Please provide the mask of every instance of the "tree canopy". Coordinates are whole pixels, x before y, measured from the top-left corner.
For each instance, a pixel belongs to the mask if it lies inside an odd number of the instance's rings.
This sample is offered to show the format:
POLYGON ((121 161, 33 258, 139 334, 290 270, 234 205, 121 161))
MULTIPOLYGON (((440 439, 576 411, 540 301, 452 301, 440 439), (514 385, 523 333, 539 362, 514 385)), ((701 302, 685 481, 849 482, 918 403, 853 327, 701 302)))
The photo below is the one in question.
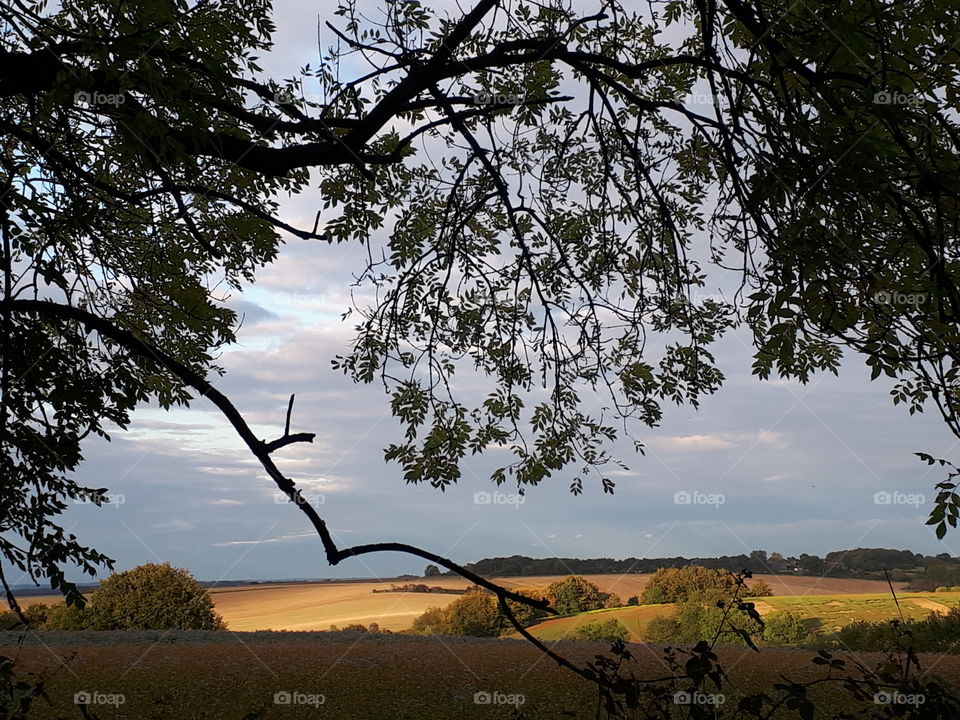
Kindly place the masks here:
MULTIPOLYGON (((753 333, 755 375, 809 379, 815 372, 837 372, 845 350, 898 383, 892 399, 913 413, 931 405, 960 436, 958 242, 957 9, 932 1, 793 4, 784 0, 726 0, 634 6, 612 0, 595 12, 568 0, 478 0, 460 15, 446 15, 412 0, 344 1, 329 25, 337 42, 289 80, 265 77, 257 61, 271 51, 272 9, 263 1, 138 0, 109 6, 92 0, 67 0, 52 8, 27 0, 0 5, 0 272, 1 551, 4 561, 77 596, 62 572, 71 562, 91 574, 110 560, 65 531, 56 520, 71 498, 102 499, 103 488, 82 488, 74 477, 84 438, 127 426, 134 406, 150 399, 167 408, 204 396, 223 412, 271 477, 311 518, 331 563, 365 552, 399 548, 450 568, 442 557, 394 543, 339 549, 316 512, 272 461, 274 451, 313 436, 289 431, 270 443, 254 436, 239 410, 211 384, 217 351, 236 338, 237 319, 223 298, 255 280, 257 269, 277 256, 283 237, 366 244, 370 261, 357 280, 377 301, 356 308, 357 336, 335 366, 359 382, 381 382, 406 436, 385 450, 409 481, 443 487, 458 480, 465 455, 505 446, 513 456, 492 477, 525 488, 568 469, 575 494, 592 471, 611 493, 609 444, 634 421, 653 428, 670 402, 696 405, 724 381, 710 348, 724 333, 745 323, 753 333), (322 203, 312 227, 293 227, 278 216, 281 199, 317 187, 322 203), (736 272, 740 288, 729 297, 703 296, 711 271, 736 272), (482 398, 465 397, 456 380, 470 371, 489 382, 482 398), (591 410, 596 391, 607 396, 603 411, 591 410), (689 103, 690 93, 706 93, 709 103, 689 103)), ((960 506, 951 481, 943 483, 931 518, 942 535, 960 506)))

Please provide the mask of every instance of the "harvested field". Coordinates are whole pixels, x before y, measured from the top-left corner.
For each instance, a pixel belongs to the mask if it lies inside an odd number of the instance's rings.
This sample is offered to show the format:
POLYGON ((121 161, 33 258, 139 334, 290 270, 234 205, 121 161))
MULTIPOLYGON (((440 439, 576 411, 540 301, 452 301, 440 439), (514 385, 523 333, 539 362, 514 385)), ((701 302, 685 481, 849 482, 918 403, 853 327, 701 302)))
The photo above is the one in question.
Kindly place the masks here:
MULTIPOLYGON (((46 685, 52 705, 41 702, 30 718, 75 717, 74 695, 84 692, 103 700, 123 696, 122 706, 90 706, 101 718, 137 718, 141 720, 241 720, 250 710, 263 709, 263 718, 300 719, 322 716, 352 720, 379 718, 454 720, 510 717, 511 705, 475 704, 474 694, 485 692, 524 700, 521 708, 524 718, 555 718, 567 710, 579 717, 593 717, 594 690, 587 682, 558 667, 523 641, 401 636, 364 636, 359 633, 153 633, 46 633, 42 639, 29 637, 20 655, 20 667, 44 674, 56 672, 46 685)), ((764 649, 758 654, 745 649, 721 648, 718 655, 734 682, 723 690, 728 708, 743 694, 771 688, 782 672, 802 681, 821 677, 824 669, 811 663, 812 652, 764 649)), ((662 647, 631 645, 639 677, 663 673, 662 647)), ((553 647, 583 664, 608 648, 602 643, 564 642, 553 647)), ((942 678, 960 679, 960 657, 923 656, 922 661, 942 678)), ((860 708, 835 688, 825 688, 818 696, 833 707, 860 708)), ((880 661, 880 655, 857 654, 857 658, 871 666, 880 661)), ((16 633, 0 633, 0 643, 15 644, 16 633)), ((13 647, 0 649, 1 653, 12 654, 13 647)))
MULTIPOLYGON (((211 589, 211 594, 216 610, 222 614, 231 630, 240 631, 273 630, 327 630, 332 625, 363 624, 378 623, 382 629, 400 630, 409 628, 414 619, 431 606, 445 607, 457 598, 453 594, 372 592, 407 583, 418 583, 449 588, 467 588, 470 583, 460 577, 411 578, 376 581, 337 581, 310 583, 259 584, 211 589)), ((776 575, 757 575, 754 579, 762 579, 772 587, 776 596, 796 596, 865 593, 882 594, 889 591, 884 581, 776 575)), ((605 592, 616 592, 624 602, 632 595, 640 596, 650 577, 649 573, 620 575, 590 575, 584 576, 605 592)), ((493 580, 509 588, 545 587, 563 576, 498 577, 493 580)), ((26 604, 37 602, 53 603, 62 601, 58 595, 23 598, 26 604)), ((898 592, 904 583, 893 583, 898 592)))

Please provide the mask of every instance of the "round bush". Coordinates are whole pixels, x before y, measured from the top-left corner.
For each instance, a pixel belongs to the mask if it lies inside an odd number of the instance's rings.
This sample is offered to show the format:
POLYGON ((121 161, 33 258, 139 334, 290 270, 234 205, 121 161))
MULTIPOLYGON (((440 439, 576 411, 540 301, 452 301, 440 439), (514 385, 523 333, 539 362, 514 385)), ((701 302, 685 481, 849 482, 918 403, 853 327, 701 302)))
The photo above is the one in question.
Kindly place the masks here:
POLYGON ((90 626, 97 630, 128 629, 144 630, 153 629, 181 629, 220 630, 225 628, 222 617, 214 611, 209 592, 194 579, 187 570, 172 567, 169 563, 159 564, 152 563, 139 566, 128 571, 110 575, 92 595, 90 609, 90 626))

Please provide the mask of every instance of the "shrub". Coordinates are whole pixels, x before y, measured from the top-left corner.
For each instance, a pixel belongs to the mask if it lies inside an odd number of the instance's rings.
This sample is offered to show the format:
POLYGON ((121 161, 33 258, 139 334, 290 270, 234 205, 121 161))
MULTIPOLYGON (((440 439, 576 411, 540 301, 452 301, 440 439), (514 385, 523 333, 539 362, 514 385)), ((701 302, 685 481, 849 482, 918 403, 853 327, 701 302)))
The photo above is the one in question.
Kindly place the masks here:
POLYGON ((763 635, 765 642, 774 645, 785 645, 796 644, 812 640, 812 636, 806 628, 801 615, 794 611, 784 610, 771 612, 764 618, 765 624, 763 635))
MULTIPOLYGON (((546 610, 542 610, 525 604, 510 600, 507 601, 508 606, 521 625, 526 626, 533 623, 547 615, 546 610)), ((552 600, 548 594, 541 588, 522 588, 514 591, 528 598, 539 600, 552 600)), ((504 616, 501 623, 505 627, 510 626, 509 620, 504 616)))
POLYGON ((714 590, 718 590, 727 595, 732 595, 736 587, 736 582, 732 573, 726 570, 715 570, 700 566, 690 566, 681 568, 659 568, 650 579, 641 596, 641 604, 659 604, 685 601, 694 594, 714 590))
POLYGON ((448 606, 446 613, 450 634, 483 637, 494 637, 499 635, 504 626, 502 617, 495 596, 485 591, 477 589, 468 592, 460 597, 448 606))
POLYGON ((604 593, 603 602, 603 608, 607 608, 607 609, 623 607, 623 602, 620 596, 615 593, 604 593))
POLYGON ((91 624, 91 614, 89 610, 82 610, 75 606, 67 606, 64 602, 49 607, 46 619, 41 629, 46 630, 78 630, 87 629, 91 624))
POLYGON ((16 615, 16 614, 10 611, 2 611, 0 614, 0 631, 5 631, 14 629, 18 627, 20 623, 20 619, 16 615))
POLYGON ((596 621, 579 626, 575 631, 572 639, 595 641, 613 642, 615 640, 627 641, 629 638, 629 632, 625 626, 616 619, 612 619, 605 621, 596 621))
POLYGON ((764 581, 759 579, 751 582, 744 594, 749 597, 769 597, 774 595, 772 588, 764 581))
POLYGON ((420 616, 414 619, 411 632, 424 635, 428 634, 445 635, 451 634, 446 610, 442 608, 434 606, 429 608, 420 616))
POLYGON ((185 569, 173 568, 169 563, 159 564, 150 563, 113 575, 106 579, 92 595, 90 607, 90 626, 94 629, 182 629, 221 630, 225 627, 221 616, 214 611, 208 590, 200 585, 185 569))
POLYGON ((656 617, 650 620, 645 627, 643 635, 644 641, 653 643, 668 644, 676 642, 675 638, 679 636, 681 632, 675 617, 673 616, 666 616, 662 617, 656 617))
POLYGON ((629 597, 627 601, 627 606, 638 606, 639 604, 639 600, 638 596, 634 595, 634 596, 629 597))
POLYGON ((32 626, 39 628, 46 622, 49 612, 49 606, 42 603, 32 603, 24 609, 24 615, 29 619, 32 626))
MULTIPOLYGON (((43 603, 33 603, 22 608, 22 612, 29 622, 31 627, 35 629, 46 629, 46 625, 51 612, 55 606, 49 606, 43 603)), ((18 629, 22 629, 23 627, 18 616, 13 611, 4 611, 0 613, 0 631, 18 629)))
MULTIPOLYGON (((724 598, 718 590, 691 595, 688 600, 678 603, 672 615, 668 617, 655 618, 648 622, 644 634, 645 641, 667 644, 694 644, 701 640, 712 640, 720 627, 725 611, 716 604, 724 598)), ((754 636, 761 634, 761 626, 741 611, 734 610, 729 613, 718 642, 721 645, 746 645, 744 638, 730 630, 731 626, 739 628, 754 636)))
POLYGON ((866 651, 889 652, 895 650, 898 644, 912 648, 916 652, 930 652, 957 653, 960 645, 960 607, 954 607, 946 613, 931 612, 926 619, 888 622, 871 622, 859 620, 844 627, 837 633, 837 637, 844 646, 855 651, 866 651))
POLYGON ((581 576, 572 575, 548 585, 547 592, 556 610, 562 615, 567 615, 603 608, 603 596, 597 587, 581 576))
POLYGON ((342 629, 344 631, 361 632, 366 633, 368 632, 368 628, 362 624, 356 623, 345 625, 342 629))

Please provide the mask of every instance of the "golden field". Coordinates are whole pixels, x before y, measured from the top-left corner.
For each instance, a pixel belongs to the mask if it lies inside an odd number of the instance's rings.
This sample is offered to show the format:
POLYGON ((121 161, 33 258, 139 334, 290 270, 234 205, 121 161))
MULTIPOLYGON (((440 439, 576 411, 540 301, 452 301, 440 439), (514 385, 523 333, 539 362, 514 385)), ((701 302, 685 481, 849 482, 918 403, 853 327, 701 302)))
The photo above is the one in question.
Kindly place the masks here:
MULTIPOLYGON (((215 609, 225 618, 229 629, 237 631, 273 630, 327 630, 332 625, 343 626, 355 623, 366 625, 376 621, 382 629, 395 631, 409 628, 414 619, 431 606, 445 607, 457 598, 455 594, 413 593, 373 593, 374 589, 385 590, 394 585, 418 583, 449 588, 467 588, 470 584, 460 577, 442 577, 372 581, 358 580, 309 583, 259 584, 211 589, 215 609)), ((776 596, 792 596, 873 593, 890 593, 885 582, 869 580, 778 575, 756 575, 771 586, 776 596)), ((621 575, 586 575, 601 591, 618 593, 624 602, 631 596, 641 594, 650 577, 649 573, 621 575)), ((495 582, 509 588, 545 587, 563 576, 493 577, 495 582)), ((36 602, 52 603, 62 601, 59 596, 23 598, 25 604, 36 602)), ((894 583, 895 588, 899 593, 905 583, 894 583)))

